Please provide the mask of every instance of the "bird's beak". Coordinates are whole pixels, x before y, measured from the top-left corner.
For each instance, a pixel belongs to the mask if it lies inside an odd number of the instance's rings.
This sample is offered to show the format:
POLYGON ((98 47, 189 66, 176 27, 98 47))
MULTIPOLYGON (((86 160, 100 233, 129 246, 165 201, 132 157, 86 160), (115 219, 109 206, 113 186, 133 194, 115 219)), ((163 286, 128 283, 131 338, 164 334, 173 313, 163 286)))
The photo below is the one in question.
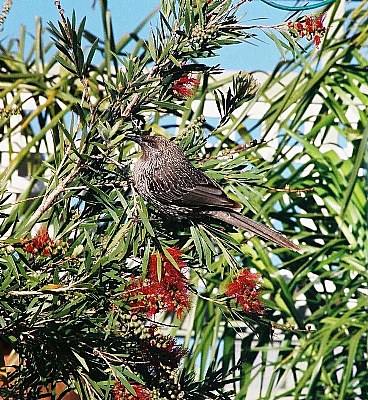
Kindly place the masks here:
POLYGON ((125 135, 125 139, 127 139, 135 142, 136 143, 141 144, 142 142, 142 138, 139 136, 129 135, 125 135))

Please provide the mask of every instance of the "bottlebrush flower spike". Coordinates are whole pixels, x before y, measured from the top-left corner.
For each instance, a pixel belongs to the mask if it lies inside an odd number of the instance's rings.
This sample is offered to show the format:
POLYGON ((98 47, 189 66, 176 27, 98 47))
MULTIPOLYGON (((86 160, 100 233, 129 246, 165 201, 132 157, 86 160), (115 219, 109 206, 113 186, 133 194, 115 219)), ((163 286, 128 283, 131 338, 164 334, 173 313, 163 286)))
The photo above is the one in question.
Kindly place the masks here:
POLYGON ((256 273, 252 273, 248 270, 244 269, 234 278, 232 282, 227 285, 225 294, 228 296, 233 298, 237 304, 241 306, 245 312, 252 313, 263 314, 262 304, 259 298, 262 288, 259 283, 260 279, 260 275, 256 273))
POLYGON ((58 252, 61 249, 67 247, 67 243, 58 240, 56 241, 52 240, 49 235, 47 228, 43 225, 32 239, 23 239, 20 241, 20 245, 26 253, 30 253, 36 255, 50 256, 54 253, 58 252))
POLYGON ((296 22, 288 21, 288 29, 291 36, 295 38, 302 38, 304 37, 308 40, 314 40, 315 45, 317 49, 321 42, 321 38, 326 34, 326 28, 322 25, 326 15, 323 13, 317 16, 307 16, 303 18, 296 22))
POLYGON ((190 97, 194 94, 200 83, 201 82, 197 79, 192 77, 187 73, 186 72, 183 76, 176 80, 171 89, 174 95, 179 98, 183 98, 185 99, 190 97))
POLYGON ((149 341, 151 347, 151 351, 155 354, 155 359, 168 366, 172 369, 176 369, 179 365, 184 356, 188 353, 181 345, 177 343, 175 339, 169 335, 165 335, 161 334, 160 330, 155 326, 151 326, 149 330, 151 338, 149 341))
POLYGON ((134 385, 132 386, 136 394, 135 396, 130 393, 124 385, 120 382, 115 382, 112 391, 112 400, 151 400, 150 392, 145 386, 141 385, 134 385))
POLYGON ((182 259, 183 253, 176 247, 166 249, 175 261, 179 270, 170 261, 165 255, 160 254, 162 263, 161 276, 158 276, 158 255, 152 254, 149 259, 147 275, 146 279, 136 278, 132 278, 123 295, 128 300, 128 304, 131 308, 131 312, 136 313, 142 313, 150 317, 161 311, 165 311, 174 312, 178 318, 182 318, 184 311, 190 308, 188 284, 187 278, 180 270, 187 265, 182 259))

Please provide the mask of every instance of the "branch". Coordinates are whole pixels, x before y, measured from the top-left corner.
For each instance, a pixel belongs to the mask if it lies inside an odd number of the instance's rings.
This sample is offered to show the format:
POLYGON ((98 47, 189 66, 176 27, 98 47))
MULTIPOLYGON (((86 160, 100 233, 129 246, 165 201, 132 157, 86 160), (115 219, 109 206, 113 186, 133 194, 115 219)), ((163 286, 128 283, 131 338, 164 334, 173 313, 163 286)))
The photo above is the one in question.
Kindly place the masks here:
POLYGON ((80 160, 79 160, 67 177, 57 185, 51 193, 46 197, 44 199, 41 204, 30 219, 26 227, 30 230, 40 217, 50 208, 57 196, 65 190, 67 186, 79 172, 82 166, 80 160))
POLYGON ((48 295, 57 293, 78 292, 89 290, 89 288, 77 287, 55 287, 53 288, 49 287, 49 288, 45 287, 44 289, 38 290, 25 290, 15 291, 17 290, 7 292, 6 295, 11 296, 33 296, 48 295))
MULTIPOLYGON (((130 103, 127 105, 122 114, 123 120, 131 114, 133 108, 137 102, 138 102, 142 95, 141 93, 136 93, 133 97, 130 103)), ((147 80, 149 80, 154 77, 155 74, 158 69, 158 66, 154 66, 151 70, 147 77, 147 80)))

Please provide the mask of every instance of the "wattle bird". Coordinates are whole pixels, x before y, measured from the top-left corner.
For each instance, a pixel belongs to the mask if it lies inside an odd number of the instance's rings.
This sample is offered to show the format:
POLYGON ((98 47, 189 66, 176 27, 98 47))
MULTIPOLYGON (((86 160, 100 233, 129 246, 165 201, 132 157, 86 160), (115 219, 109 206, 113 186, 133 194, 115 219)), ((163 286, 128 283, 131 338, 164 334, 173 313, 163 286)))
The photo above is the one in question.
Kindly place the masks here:
POLYGON ((207 216, 223 221, 238 228, 242 228, 264 239, 297 252, 301 252, 300 247, 295 244, 279 232, 259 222, 253 220, 239 213, 243 206, 228 197, 219 184, 189 162, 177 145, 168 139, 160 136, 126 136, 126 138, 134 141, 142 147, 142 154, 133 167, 132 175, 135 187, 141 196, 161 213, 178 219, 185 218, 193 219, 207 216))

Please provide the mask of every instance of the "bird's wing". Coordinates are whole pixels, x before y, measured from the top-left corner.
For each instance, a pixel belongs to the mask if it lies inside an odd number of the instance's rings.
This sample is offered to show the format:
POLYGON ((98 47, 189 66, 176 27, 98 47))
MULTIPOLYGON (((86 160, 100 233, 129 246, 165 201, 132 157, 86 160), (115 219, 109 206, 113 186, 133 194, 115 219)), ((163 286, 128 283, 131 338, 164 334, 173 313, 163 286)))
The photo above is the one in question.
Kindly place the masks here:
POLYGON ((184 207, 189 205, 191 208, 212 207, 219 207, 236 209, 240 209, 241 205, 230 199, 216 182, 206 175, 201 171, 188 163, 184 167, 164 171, 164 177, 160 177, 157 173, 151 183, 151 190, 154 191, 157 199, 164 204, 173 204, 184 207))

